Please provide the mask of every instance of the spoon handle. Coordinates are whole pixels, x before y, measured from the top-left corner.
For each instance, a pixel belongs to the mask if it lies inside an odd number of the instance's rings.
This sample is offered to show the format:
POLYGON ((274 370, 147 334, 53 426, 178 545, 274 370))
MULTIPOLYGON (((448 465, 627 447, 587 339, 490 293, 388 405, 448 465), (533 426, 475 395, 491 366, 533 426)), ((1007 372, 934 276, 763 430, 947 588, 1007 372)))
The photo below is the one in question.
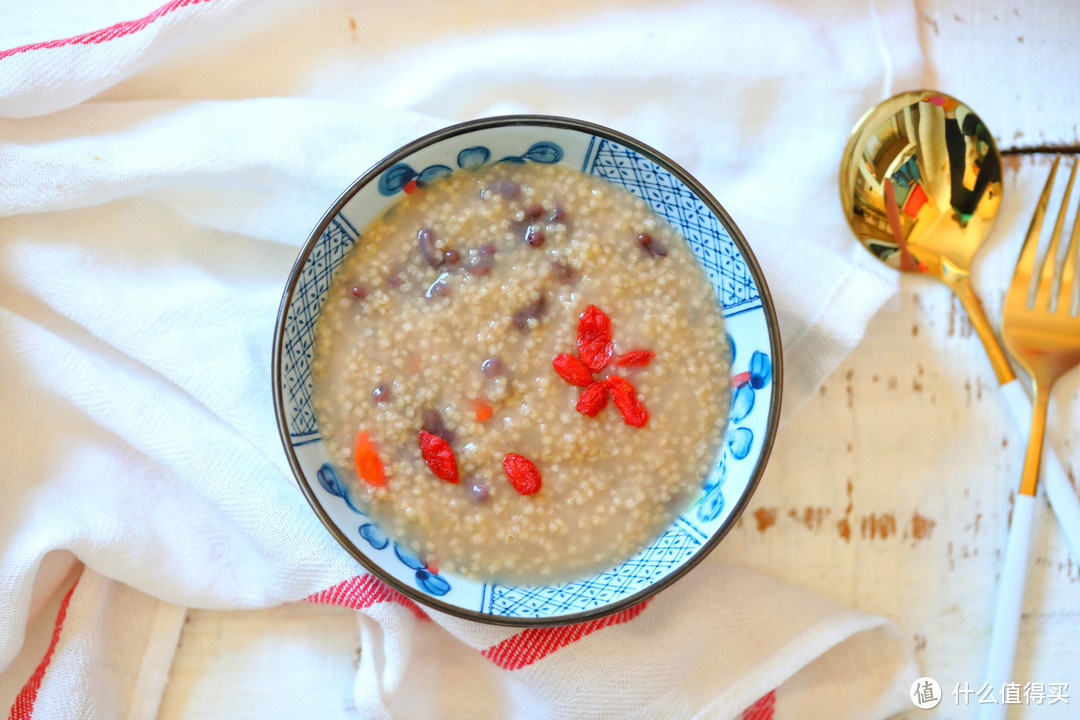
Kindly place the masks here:
POLYGON ((1034 497, 1018 493, 1013 510, 1007 546, 999 583, 999 589, 993 624, 986 681, 1001 702, 994 704, 980 704, 979 720, 996 720, 1005 717, 1007 707, 1002 696, 1004 685, 1012 681, 1012 677, 1027 572, 1034 504, 1034 497))
MULTIPOLYGON (((1065 470, 1052 445, 1048 443, 1044 446, 1042 472, 1042 478, 1048 499, 1068 542, 1074 558, 1080 561, 1080 500, 1068 479, 1065 470)), ((1029 424, 1032 414, 1032 404, 1020 380, 1015 379, 1002 385, 1001 390, 1011 415, 1021 434, 1021 439, 1026 443, 1028 438, 1029 424)))
POLYGON ((945 278, 946 282, 951 288, 964 307, 976 333, 982 343, 999 382, 1003 385, 1015 379, 1015 374, 1003 348, 994 331, 971 284, 970 274, 958 273, 945 278))

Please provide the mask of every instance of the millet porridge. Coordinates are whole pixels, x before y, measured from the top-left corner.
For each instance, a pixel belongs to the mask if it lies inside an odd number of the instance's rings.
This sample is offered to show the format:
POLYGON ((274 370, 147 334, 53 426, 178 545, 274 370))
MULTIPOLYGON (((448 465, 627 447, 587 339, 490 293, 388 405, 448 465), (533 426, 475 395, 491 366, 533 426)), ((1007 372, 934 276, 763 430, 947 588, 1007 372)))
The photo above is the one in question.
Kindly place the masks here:
POLYGON ((613 567, 649 543, 698 495, 723 440, 729 401, 729 353, 714 289, 682 238, 641 200, 609 182, 560 165, 500 163, 477 171, 452 173, 408 194, 365 229, 335 275, 317 325, 313 365, 315 413, 331 460, 383 532, 438 570, 451 570, 482 580, 550 583, 613 567))

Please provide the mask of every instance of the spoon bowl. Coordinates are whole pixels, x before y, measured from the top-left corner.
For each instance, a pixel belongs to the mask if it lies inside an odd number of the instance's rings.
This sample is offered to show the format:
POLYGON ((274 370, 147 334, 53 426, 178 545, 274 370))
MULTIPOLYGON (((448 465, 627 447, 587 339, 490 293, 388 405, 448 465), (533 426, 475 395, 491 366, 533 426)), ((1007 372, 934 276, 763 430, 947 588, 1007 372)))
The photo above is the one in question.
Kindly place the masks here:
POLYGON ((901 271, 936 277, 949 285, 964 305, 989 355, 1000 383, 1004 384, 1015 377, 969 282, 974 257, 986 240, 998 213, 1002 197, 1001 157, 987 127, 969 107, 949 95, 934 91, 905 92, 880 103, 861 118, 853 129, 840 166, 840 194, 845 215, 859 242, 879 260, 901 271))

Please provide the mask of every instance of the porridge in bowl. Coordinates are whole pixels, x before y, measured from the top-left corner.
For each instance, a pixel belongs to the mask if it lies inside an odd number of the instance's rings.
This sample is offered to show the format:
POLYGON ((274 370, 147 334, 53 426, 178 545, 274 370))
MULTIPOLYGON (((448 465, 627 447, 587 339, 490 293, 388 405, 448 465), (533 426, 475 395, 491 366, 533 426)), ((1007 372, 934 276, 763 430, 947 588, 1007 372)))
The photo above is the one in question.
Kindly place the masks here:
POLYGON ((335 275, 315 329, 313 404, 328 454, 383 532, 429 564, 483 580, 542 582, 563 580, 610 568, 651 542, 696 498, 723 442, 728 410, 729 355, 715 289, 678 233, 628 191, 561 165, 500 163, 474 171, 452 173, 413 190, 364 230, 335 275))

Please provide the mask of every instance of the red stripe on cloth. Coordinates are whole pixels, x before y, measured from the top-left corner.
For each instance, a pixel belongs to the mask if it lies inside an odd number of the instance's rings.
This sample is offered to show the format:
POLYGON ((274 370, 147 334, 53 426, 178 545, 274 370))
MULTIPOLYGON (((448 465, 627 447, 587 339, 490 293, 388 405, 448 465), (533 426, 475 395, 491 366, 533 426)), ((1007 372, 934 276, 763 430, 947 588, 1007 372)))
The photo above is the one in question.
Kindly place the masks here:
POLYGON ((43 680, 44 675, 53 655, 58 642, 72 595, 81 578, 81 572, 63 598, 58 611, 50 643, 43 658, 31 676, 17 696, 9 714, 9 720, 31 720, 37 695, 43 680))
POLYGON ((626 622, 638 616, 650 601, 646 600, 636 605, 600 619, 560 627, 529 629, 515 635, 483 651, 482 654, 497 665, 508 670, 516 670, 534 663, 555 651, 597 630, 626 622))
POLYGON ((742 716, 742 720, 773 720, 775 709, 776 696, 775 690, 769 692, 752 705, 745 710, 742 716))
POLYGON ((0 59, 17 54, 39 49, 52 48, 78 44, 97 44, 118 38, 138 31, 143 29, 165 15, 183 7, 208 2, 212 0, 172 0, 144 17, 134 20, 122 22, 103 29, 67 38, 31 44, 0 51, 0 59))
POLYGON ((304 598, 304 602, 341 606, 359 610, 380 602, 396 602, 411 610, 420 619, 428 619, 427 615, 412 601, 399 592, 388 586, 368 573, 348 580, 304 598))

